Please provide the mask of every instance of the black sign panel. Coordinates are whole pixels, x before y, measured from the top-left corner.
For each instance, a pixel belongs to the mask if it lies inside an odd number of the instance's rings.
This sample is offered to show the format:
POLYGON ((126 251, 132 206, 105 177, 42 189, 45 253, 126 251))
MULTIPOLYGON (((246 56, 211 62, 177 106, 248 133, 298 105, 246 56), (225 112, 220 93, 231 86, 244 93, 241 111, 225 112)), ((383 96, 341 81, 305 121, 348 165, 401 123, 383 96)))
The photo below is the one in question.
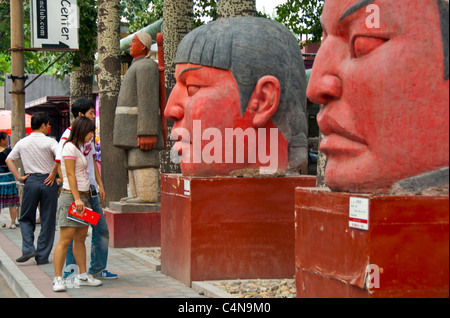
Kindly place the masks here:
POLYGON ((38 0, 37 4, 37 17, 36 21, 37 25, 36 31, 37 29, 37 38, 42 39, 47 39, 48 37, 48 15, 47 4, 47 0, 38 0))

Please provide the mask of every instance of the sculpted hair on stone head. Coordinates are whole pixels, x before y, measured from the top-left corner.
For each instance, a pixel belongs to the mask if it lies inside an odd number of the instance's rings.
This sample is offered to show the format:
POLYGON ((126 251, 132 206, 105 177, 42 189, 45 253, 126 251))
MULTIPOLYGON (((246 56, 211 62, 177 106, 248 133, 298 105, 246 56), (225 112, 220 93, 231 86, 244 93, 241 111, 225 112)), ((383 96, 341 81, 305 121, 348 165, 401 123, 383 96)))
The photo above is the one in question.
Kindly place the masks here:
POLYGON ((279 23, 265 18, 247 17, 236 17, 238 18, 223 19, 211 22, 198 28, 187 34, 179 45, 175 60, 175 64, 184 63, 190 63, 222 69, 231 70, 239 89, 241 105, 241 115, 245 112, 252 94, 259 79, 267 75, 275 76, 281 84, 281 95, 279 107, 272 120, 289 143, 289 169, 296 168, 307 161, 306 84, 306 78, 303 60, 298 42, 288 29, 279 23))

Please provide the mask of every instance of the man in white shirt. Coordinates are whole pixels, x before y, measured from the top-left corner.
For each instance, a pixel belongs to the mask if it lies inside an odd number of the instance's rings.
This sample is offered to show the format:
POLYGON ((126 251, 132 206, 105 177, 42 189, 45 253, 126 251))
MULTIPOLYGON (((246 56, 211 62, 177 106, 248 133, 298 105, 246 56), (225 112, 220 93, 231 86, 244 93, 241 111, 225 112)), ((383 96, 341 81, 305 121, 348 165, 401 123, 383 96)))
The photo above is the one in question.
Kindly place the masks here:
POLYGON ((52 249, 54 240, 57 203, 57 185, 54 181, 57 173, 58 164, 54 161, 58 148, 58 144, 56 140, 47 136, 49 129, 49 118, 47 114, 39 112, 33 115, 31 121, 31 126, 33 133, 17 142, 13 149, 6 159, 6 163, 16 180, 25 184, 22 197, 21 214, 19 219, 22 238, 22 256, 15 261, 20 262, 25 262, 34 257, 38 265, 45 264, 49 262, 48 258, 52 249), (34 247, 34 233, 36 225, 36 211, 39 203, 40 206, 41 229, 37 243, 37 248, 34 247), (14 161, 21 159, 25 174, 24 177, 20 175, 14 161))

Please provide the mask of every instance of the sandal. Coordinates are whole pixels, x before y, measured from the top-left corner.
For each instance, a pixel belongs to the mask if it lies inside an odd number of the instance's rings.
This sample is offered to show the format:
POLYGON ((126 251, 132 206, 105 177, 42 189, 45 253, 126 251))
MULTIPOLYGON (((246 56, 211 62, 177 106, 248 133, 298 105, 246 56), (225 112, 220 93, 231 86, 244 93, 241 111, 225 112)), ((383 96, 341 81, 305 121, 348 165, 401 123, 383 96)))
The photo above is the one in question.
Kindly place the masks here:
POLYGON ((12 226, 11 224, 9 228, 12 229, 16 229, 16 227, 13 223, 12 226))

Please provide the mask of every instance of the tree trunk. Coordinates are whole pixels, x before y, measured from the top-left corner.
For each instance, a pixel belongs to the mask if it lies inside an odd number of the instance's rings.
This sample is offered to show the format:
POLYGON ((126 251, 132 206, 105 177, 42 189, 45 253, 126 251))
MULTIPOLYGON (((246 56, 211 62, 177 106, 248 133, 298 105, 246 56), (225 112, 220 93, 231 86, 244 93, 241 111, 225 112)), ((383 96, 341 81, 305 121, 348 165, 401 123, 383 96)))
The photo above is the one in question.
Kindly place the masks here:
POLYGON ((122 198, 127 196, 127 172, 124 165, 124 154, 123 150, 114 147, 112 138, 113 134, 115 110, 120 88, 120 72, 121 68, 120 63, 120 0, 98 0, 98 79, 100 110, 100 119, 101 157, 101 169, 102 179, 105 187, 106 195, 104 206, 108 206, 109 202, 114 201, 118 201, 122 198))
MULTIPOLYGON (((175 68, 174 61, 177 49, 179 44, 186 34, 190 32, 193 28, 193 0, 164 0, 164 7, 163 26, 164 42, 165 66, 166 96, 169 96, 172 89, 176 83, 174 73, 175 75, 175 68)), ((168 139, 167 150, 160 152, 161 162, 161 173, 180 173, 179 165, 171 162, 170 159, 170 150, 174 143, 168 139)), ((170 136, 171 128, 173 124, 169 121, 168 126, 168 136, 170 136)))
MULTIPOLYGON (((94 60, 89 60, 83 59, 80 66, 71 72, 70 77, 70 106, 77 100, 81 98, 85 98, 92 99, 93 78, 94 74, 94 60)), ((71 113, 71 123, 74 119, 71 113)))
POLYGON ((228 18, 240 16, 256 16, 256 0, 218 0, 217 5, 217 19, 228 18))

